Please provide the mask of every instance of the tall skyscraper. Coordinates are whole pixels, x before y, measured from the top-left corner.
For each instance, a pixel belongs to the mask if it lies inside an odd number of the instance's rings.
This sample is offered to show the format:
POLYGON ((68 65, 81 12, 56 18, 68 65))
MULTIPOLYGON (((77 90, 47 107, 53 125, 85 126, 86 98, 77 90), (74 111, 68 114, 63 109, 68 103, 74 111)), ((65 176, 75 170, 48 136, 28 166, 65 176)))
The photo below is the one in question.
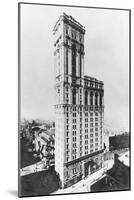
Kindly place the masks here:
POLYGON ((67 15, 64 12, 59 18, 54 27, 53 31, 54 37, 54 41, 55 85, 55 95, 56 99, 55 110, 55 170, 59 173, 62 184, 62 187, 67 187, 75 183, 81 179, 89 175, 102 166, 103 160, 104 145, 103 144, 103 130, 104 108, 104 95, 103 82, 99 81, 95 78, 88 76, 84 76, 84 54, 85 56, 84 43, 85 27, 83 26, 72 17, 67 15))

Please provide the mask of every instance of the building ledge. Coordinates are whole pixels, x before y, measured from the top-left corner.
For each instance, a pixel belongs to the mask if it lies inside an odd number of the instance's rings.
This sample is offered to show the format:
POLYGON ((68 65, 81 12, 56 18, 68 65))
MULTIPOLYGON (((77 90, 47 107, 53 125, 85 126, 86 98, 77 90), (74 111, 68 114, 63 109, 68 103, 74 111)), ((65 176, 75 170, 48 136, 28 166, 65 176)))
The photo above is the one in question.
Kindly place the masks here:
POLYGON ((74 160, 70 161, 66 163, 63 164, 66 166, 68 166, 76 163, 91 157, 99 154, 104 152, 104 149, 97 151, 87 155, 81 157, 74 160))

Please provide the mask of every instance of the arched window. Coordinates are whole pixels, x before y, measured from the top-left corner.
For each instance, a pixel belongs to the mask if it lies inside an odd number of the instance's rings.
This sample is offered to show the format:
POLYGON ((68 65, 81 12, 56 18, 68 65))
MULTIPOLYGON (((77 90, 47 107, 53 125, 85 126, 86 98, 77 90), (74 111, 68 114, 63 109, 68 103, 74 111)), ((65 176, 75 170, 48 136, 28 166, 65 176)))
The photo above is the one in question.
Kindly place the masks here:
POLYGON ((76 89, 73 89, 72 94, 72 104, 76 104, 76 89))
POLYGON ((88 105, 88 93, 86 89, 85 94, 85 105, 88 105))
POLYGON ((93 92, 91 92, 90 95, 90 105, 93 105, 93 92))
POLYGON ((98 95, 99 94, 95 93, 95 104, 97 107, 98 103, 98 95))

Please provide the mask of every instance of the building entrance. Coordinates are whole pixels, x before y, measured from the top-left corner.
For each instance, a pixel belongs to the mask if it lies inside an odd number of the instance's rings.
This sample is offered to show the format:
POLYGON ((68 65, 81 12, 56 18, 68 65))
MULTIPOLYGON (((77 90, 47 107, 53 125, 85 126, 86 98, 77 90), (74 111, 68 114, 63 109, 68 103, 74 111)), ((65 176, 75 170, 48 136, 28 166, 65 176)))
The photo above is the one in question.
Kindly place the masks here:
POLYGON ((85 174, 85 178, 86 177, 91 173, 91 161, 89 161, 85 163, 84 165, 85 171, 84 169, 85 174))
POLYGON ((91 160, 87 162, 84 164, 84 170, 85 174, 84 172, 85 177, 86 177, 94 172, 94 171, 97 166, 97 164, 91 160))

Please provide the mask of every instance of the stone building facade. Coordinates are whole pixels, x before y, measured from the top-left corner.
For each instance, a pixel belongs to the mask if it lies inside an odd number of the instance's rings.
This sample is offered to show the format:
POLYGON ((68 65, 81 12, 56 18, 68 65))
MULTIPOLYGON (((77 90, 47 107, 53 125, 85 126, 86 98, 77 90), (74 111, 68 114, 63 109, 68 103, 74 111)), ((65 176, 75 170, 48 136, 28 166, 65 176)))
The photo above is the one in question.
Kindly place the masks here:
POLYGON ((55 25, 53 30, 54 38, 54 52, 55 86, 55 95, 56 99, 55 110, 55 170, 59 173, 62 184, 62 187, 67 187, 77 182, 81 179, 89 175, 102 166, 103 160, 103 153, 104 149, 103 140, 103 130, 104 108, 104 95, 103 82, 89 76, 85 76, 84 71, 84 54, 85 56, 84 43, 85 27, 83 26, 72 17, 67 15, 64 12, 59 18, 55 25))

